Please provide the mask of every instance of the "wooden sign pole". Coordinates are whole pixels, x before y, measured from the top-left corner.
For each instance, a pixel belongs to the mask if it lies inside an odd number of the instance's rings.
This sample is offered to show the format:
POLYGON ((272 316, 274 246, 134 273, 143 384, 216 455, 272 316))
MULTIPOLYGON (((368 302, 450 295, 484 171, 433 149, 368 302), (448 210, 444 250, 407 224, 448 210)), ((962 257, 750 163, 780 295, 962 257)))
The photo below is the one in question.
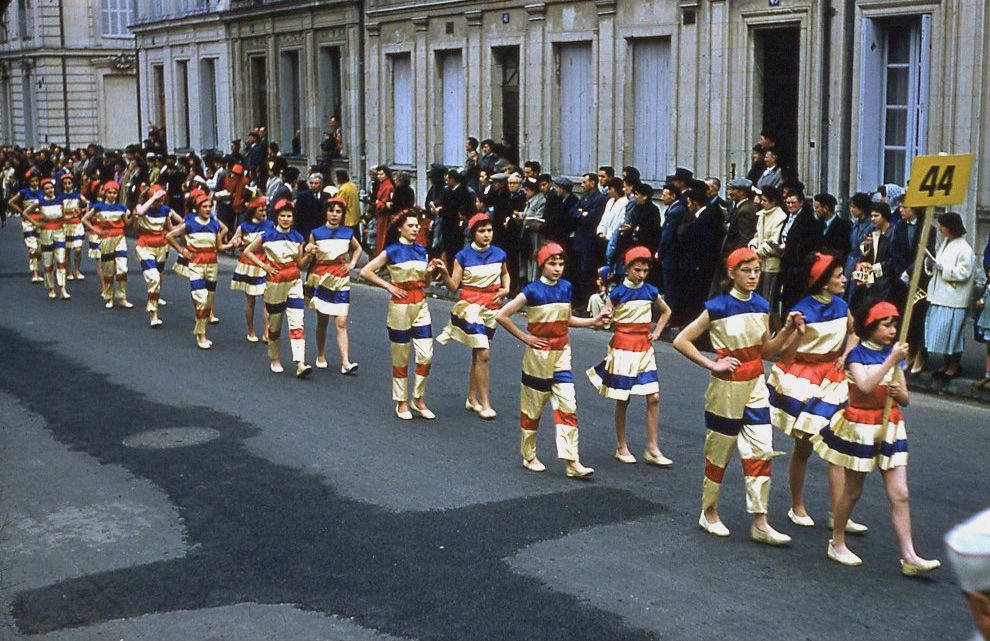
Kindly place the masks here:
MULTIPOLYGON (((915 304, 915 300, 919 287, 919 283, 922 272, 935 211, 935 207, 926 207, 924 220, 920 230, 920 235, 917 248, 906 301, 904 313, 899 331, 898 342, 906 342, 915 304)), ((881 425, 886 428, 893 402, 892 397, 888 394, 885 402, 881 425)))

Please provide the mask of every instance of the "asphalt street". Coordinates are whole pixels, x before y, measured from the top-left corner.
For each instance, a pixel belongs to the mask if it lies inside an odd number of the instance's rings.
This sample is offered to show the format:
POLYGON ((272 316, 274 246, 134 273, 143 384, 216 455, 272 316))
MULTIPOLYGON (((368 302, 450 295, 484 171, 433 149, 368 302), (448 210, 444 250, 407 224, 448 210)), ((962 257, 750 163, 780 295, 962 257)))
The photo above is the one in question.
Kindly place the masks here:
MULTIPOLYGON (((925 579, 903 578, 879 475, 871 476, 855 516, 872 529, 850 543, 866 564, 855 570, 827 561, 825 466, 814 459, 808 478, 809 508, 820 525, 805 529, 788 523, 787 457, 776 459, 770 519, 795 540, 789 548, 771 548, 750 542, 738 461, 726 473, 720 511, 733 536, 720 541, 697 529, 703 462, 702 404, 707 375, 661 343, 657 348, 661 385, 661 447, 676 463, 670 470, 613 461, 612 403, 598 396, 582 372, 603 357, 609 335, 589 330, 572 331, 583 463, 597 468, 591 481, 568 480, 554 454, 552 426, 545 417, 538 447, 548 472, 531 474, 520 465, 518 430, 520 344, 500 330, 491 360, 495 421, 485 422, 463 410, 469 352, 459 345, 436 346, 427 398, 439 419, 401 422, 393 414, 384 291, 362 285, 353 288, 350 324, 352 355, 362 366, 355 377, 344 377, 334 366, 305 380, 269 372, 265 345, 245 342, 242 294, 229 290, 232 263, 222 264, 212 351, 196 349, 187 281, 169 272, 165 279, 162 329, 150 330, 143 310, 144 284, 132 252, 129 288, 134 310, 102 309, 92 260, 85 260, 86 282, 70 282, 71 301, 50 301, 26 276, 26 256, 15 221, 0 233, 0 596, 0 638, 7 639, 681 639, 965 639, 972 629, 955 579, 947 566, 925 579)), ((944 558, 941 539, 948 527, 990 503, 986 478, 990 409, 918 394, 905 412, 911 443, 910 471, 916 546, 922 555, 944 558)), ((643 452, 642 402, 630 407, 630 442, 635 455, 643 452)), ((445 324, 451 303, 431 301, 435 336, 445 324)), ((315 313, 307 311, 307 359, 314 357, 315 313)), ((791 451, 790 440, 777 432, 776 449, 791 451)))

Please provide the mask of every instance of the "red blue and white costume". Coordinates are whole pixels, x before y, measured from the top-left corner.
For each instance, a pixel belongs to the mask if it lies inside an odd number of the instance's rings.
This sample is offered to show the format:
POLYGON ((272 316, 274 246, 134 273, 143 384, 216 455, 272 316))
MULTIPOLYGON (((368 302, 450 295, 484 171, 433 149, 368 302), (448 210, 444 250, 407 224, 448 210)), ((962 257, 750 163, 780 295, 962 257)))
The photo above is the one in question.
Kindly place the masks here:
POLYGON ((66 278, 66 245, 63 227, 62 206, 61 199, 56 195, 53 199, 49 200, 41 196, 38 201, 39 205, 38 209, 41 218, 38 239, 42 256, 42 262, 44 270, 44 281, 47 288, 53 289, 57 283, 60 288, 65 286, 66 278))
POLYGON ((576 411, 576 400, 571 363, 568 328, 571 315, 572 283, 562 279, 552 282, 542 276, 524 287, 520 293, 526 298, 527 329, 529 333, 549 342, 545 350, 525 346, 522 363, 520 427, 522 431, 521 452, 524 461, 532 461, 536 456, 536 435, 542 413, 548 400, 552 405, 558 458, 569 461, 579 461, 578 448, 578 427, 576 411))
POLYGON ((212 213, 207 221, 203 221, 195 214, 187 214, 183 221, 186 243, 186 249, 191 255, 187 269, 191 295, 195 310, 194 334, 200 336, 206 333, 208 323, 212 316, 218 275, 217 250, 222 225, 212 213))
POLYGON ((777 362, 768 376, 771 422, 773 426, 796 438, 806 438, 817 434, 828 425, 833 415, 845 406, 848 398, 848 389, 845 373, 835 365, 844 352, 848 326, 848 305, 840 296, 814 295, 801 299, 791 310, 803 314, 806 329, 791 362, 777 362))
POLYGON ((86 236, 85 228, 82 224, 81 195, 79 191, 64 192, 61 196, 63 223, 63 232, 65 236, 65 245, 67 249, 82 249, 86 236))
POLYGON ((97 212, 97 227, 100 231, 99 236, 99 246, 103 289, 102 296, 105 301, 110 301, 115 297, 119 299, 126 299, 127 272, 127 243, 124 235, 125 217, 129 209, 122 203, 108 204, 104 202, 93 202, 89 207, 97 212))
MULTIPOLYGON (((815 451, 828 462, 858 472, 869 472, 877 468, 885 470, 907 465, 908 457, 907 433, 900 410, 895 403, 890 410, 886 426, 882 424, 883 412, 888 393, 888 385, 896 374, 896 367, 891 367, 872 393, 867 394, 860 391, 856 385, 850 383, 848 405, 833 416, 829 425, 812 438, 815 451)), ((861 364, 868 373, 882 367, 893 348, 866 341, 850 351, 846 359, 847 368, 855 363, 861 364)))
MULTIPOLYGON (((38 272, 41 258, 41 252, 39 240, 39 232, 37 226, 26 216, 21 215, 21 221, 24 243, 28 251, 29 267, 32 272, 38 272)), ((30 205, 39 203, 42 196, 42 191, 28 188, 23 188, 18 191, 21 197, 21 207, 23 211, 30 205)))
POLYGON ((330 316, 347 316, 349 311, 350 289, 350 273, 348 265, 348 258, 351 252, 351 241, 355 237, 353 228, 342 225, 332 226, 326 224, 311 230, 313 241, 317 247, 315 260, 306 281, 306 292, 309 297, 309 306, 320 313, 330 316))
POLYGON ((609 345, 606 359, 586 371, 588 378, 602 396, 617 400, 628 400, 631 395, 645 396, 659 392, 655 353, 649 337, 653 308, 659 296, 657 288, 648 283, 633 284, 626 278, 623 283, 613 289, 609 296, 612 304, 614 333, 609 345))
POLYGON ((172 208, 163 205, 150 207, 144 214, 137 217, 136 224, 139 234, 136 243, 136 252, 138 256, 147 288, 147 297, 146 312, 157 312, 161 289, 163 269, 168 256, 168 244, 165 238, 167 222, 172 213, 172 208))
MULTIPOLYGON (((264 295, 267 274, 262 268, 249 261, 242 251, 235 269, 231 283, 231 289, 241 291, 250 296, 264 295)), ((239 227, 243 247, 247 247, 265 232, 274 230, 276 225, 271 221, 266 219, 259 222, 248 220, 240 223, 239 227)))
POLYGON ((393 285, 405 291, 405 298, 392 297, 388 306, 387 327, 391 347, 393 400, 397 402, 406 401, 410 344, 415 351, 415 362, 413 399, 424 398, 433 355, 433 344, 431 318, 424 289, 428 281, 428 262, 427 251, 423 245, 400 238, 397 242, 386 247, 387 268, 393 285))
POLYGON ((455 259, 463 268, 458 300, 454 305, 450 314, 450 320, 437 339, 438 343, 445 344, 452 339, 474 349, 487 349, 496 329, 496 316, 499 306, 495 304, 495 297, 501 286, 501 274, 507 258, 506 253, 500 248, 490 244, 485 250, 472 243, 456 254, 455 259))
POLYGON ((705 395, 706 438, 704 448, 706 460, 702 499, 702 511, 717 507, 722 480, 733 451, 738 449, 745 481, 747 509, 750 513, 763 514, 767 512, 771 478, 773 452, 768 392, 764 377, 762 356, 764 336, 768 330, 769 302, 755 293, 742 293, 734 289, 729 293, 719 295, 704 303, 710 319, 711 342, 718 358, 733 357, 741 362, 734 372, 712 373, 705 395))
POLYGON ((302 235, 294 229, 284 232, 275 227, 262 233, 261 240, 266 262, 279 271, 267 276, 264 294, 264 302, 269 315, 268 326, 268 354, 272 361, 280 360, 280 338, 283 313, 286 317, 289 331, 290 347, 293 361, 300 363, 305 360, 304 312, 305 306, 301 273, 297 260, 300 251, 305 241, 302 235))

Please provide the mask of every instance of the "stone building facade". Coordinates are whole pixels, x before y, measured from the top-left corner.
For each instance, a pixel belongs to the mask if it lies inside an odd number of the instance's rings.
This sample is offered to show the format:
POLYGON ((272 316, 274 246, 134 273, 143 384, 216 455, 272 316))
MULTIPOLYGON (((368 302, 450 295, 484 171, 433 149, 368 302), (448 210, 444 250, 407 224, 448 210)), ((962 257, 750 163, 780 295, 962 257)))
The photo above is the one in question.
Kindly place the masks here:
POLYGON ((368 159, 418 171, 419 191, 425 187, 422 168, 437 160, 461 164, 465 136, 503 138, 518 145, 520 159, 541 159, 551 171, 575 177, 602 164, 639 166, 648 180, 659 181, 677 165, 693 168, 698 175, 743 176, 749 168, 749 151, 763 129, 776 131, 785 150, 794 158, 807 189, 847 194, 889 182, 904 184, 912 155, 942 151, 977 153, 968 203, 960 209, 970 223, 990 206, 990 167, 981 161, 990 151, 990 69, 984 64, 990 45, 981 35, 990 31, 990 12, 984 0, 608 0, 508 2, 368 0, 366 16, 368 104, 368 159))
POLYGON ((54 143, 82 146, 95 141, 115 148, 140 140, 140 122, 137 95, 137 69, 133 36, 126 27, 134 17, 130 0, 13 0, 3 14, 0 26, 0 142, 30 146, 54 143))

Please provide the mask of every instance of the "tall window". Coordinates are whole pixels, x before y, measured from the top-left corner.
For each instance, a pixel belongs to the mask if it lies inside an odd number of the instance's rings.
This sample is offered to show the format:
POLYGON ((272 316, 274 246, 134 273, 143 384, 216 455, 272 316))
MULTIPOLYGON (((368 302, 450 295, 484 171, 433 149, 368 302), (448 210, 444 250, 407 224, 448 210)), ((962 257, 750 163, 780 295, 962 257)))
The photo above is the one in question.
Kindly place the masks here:
POLYGON ((464 68, 462 63, 461 50, 437 52, 438 66, 441 78, 442 102, 442 110, 441 135, 443 147, 443 162, 449 166, 459 166, 463 163, 465 156, 464 146, 466 138, 465 113, 465 93, 464 68))
POLYGON ((392 134, 391 138, 392 152, 392 162, 399 164, 413 164, 413 115, 414 107, 412 77, 411 58, 409 54, 390 56, 392 76, 391 109, 392 134))
POLYGON ((101 0, 101 29, 103 37, 131 37, 132 35, 127 27, 134 21, 133 10, 133 0, 101 0))
POLYGON ((592 51, 591 44, 561 44, 558 49, 559 77, 559 118, 553 132, 559 140, 557 164, 561 173, 575 175, 594 170, 592 158, 594 87, 595 81, 592 63, 592 51))
POLYGON ((31 146, 37 143, 36 137, 35 118, 34 89, 31 70, 24 70, 22 77, 22 101, 24 125, 24 140, 25 144, 31 146))
POLYGON ((217 118, 217 58, 205 58, 200 61, 199 87, 200 91, 200 108, 201 146, 205 149, 219 149, 219 136, 217 118))
POLYGON ((250 90, 253 122, 250 123, 252 127, 259 124, 268 125, 268 104, 267 81, 267 61, 265 56, 261 55, 249 57, 250 65, 250 90))
POLYGON ((341 87, 341 52, 339 47, 322 47, 319 51, 318 67, 319 78, 321 114, 322 118, 321 123, 324 128, 328 125, 330 117, 335 117, 342 120, 341 87))
POLYGON ((185 149, 190 148, 189 109, 189 90, 188 61, 184 60, 175 62, 174 93, 175 102, 174 109, 175 116, 174 137, 176 148, 185 149))
POLYGON ((635 40, 632 49, 633 64, 632 75, 633 121, 635 125, 635 131, 627 130, 626 140, 632 143, 633 164, 639 168, 644 179, 654 180, 663 179, 670 164, 667 157, 669 145, 668 133, 671 122, 669 110, 668 90, 664 83, 669 77, 670 43, 669 39, 635 40))
POLYGON ((293 141, 296 131, 301 129, 301 104, 302 100, 300 56, 298 51, 283 51, 279 57, 279 106, 280 144, 285 154, 293 152, 293 141))
POLYGON ((915 18, 884 21, 869 19, 863 20, 862 63, 860 93, 860 120, 858 186, 862 189, 875 189, 879 183, 904 185, 909 175, 913 157, 925 152, 927 137, 927 114, 930 47, 930 15, 915 18))
POLYGON ((18 37, 21 39, 28 39, 30 36, 30 4, 28 0, 18 0, 18 37))

